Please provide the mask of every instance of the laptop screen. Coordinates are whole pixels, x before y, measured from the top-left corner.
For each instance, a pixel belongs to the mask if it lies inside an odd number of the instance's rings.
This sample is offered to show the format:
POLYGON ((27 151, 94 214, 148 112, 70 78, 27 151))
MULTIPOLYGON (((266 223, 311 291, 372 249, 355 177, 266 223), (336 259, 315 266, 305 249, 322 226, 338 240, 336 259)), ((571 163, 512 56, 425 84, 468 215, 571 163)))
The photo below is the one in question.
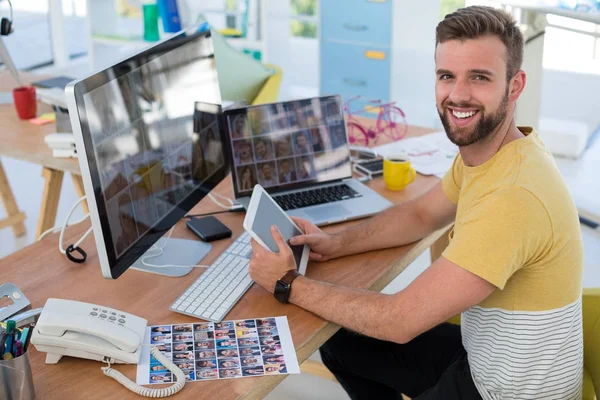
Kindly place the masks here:
POLYGON ((229 135, 229 144, 233 161, 233 185, 236 198, 250 196, 254 185, 258 183, 271 193, 310 186, 316 183, 333 181, 351 177, 351 165, 341 100, 341 96, 328 96, 318 98, 299 100, 233 109, 225 112, 229 135))

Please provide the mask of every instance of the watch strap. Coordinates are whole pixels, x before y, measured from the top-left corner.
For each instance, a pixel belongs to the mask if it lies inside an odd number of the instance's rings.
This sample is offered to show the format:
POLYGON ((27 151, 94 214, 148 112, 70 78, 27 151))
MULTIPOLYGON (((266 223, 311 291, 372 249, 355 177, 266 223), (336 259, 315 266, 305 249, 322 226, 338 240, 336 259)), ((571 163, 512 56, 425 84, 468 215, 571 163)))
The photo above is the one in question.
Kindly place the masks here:
POLYGON ((297 277, 301 275, 297 270, 293 269, 286 272, 286 273, 282 278, 278 280, 275 287, 274 296, 276 299, 282 303, 288 303, 291 291, 291 284, 297 277))
POLYGON ((290 286, 294 279, 301 275, 296 269, 292 269, 292 270, 287 271, 285 275, 280 279, 283 283, 290 286))

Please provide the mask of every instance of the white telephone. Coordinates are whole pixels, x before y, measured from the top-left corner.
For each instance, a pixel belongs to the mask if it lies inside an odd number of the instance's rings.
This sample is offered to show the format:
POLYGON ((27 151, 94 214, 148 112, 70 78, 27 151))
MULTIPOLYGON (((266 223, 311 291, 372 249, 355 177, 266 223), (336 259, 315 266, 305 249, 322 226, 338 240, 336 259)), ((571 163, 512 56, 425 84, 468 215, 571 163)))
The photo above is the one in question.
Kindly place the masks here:
POLYGON ((38 351, 47 353, 46 364, 57 364, 63 356, 69 356, 107 362, 109 366, 102 368, 104 374, 118 381, 131 390, 146 397, 165 397, 176 393, 182 389, 185 384, 185 376, 182 371, 155 348, 151 349, 151 354, 172 372, 177 379, 176 384, 164 389, 150 389, 136 385, 120 373, 109 367, 113 363, 126 363, 137 364, 140 359, 147 322, 145 319, 117 310, 97 305, 74 301, 50 298, 46 303, 40 317, 33 330, 31 341, 38 351))
POLYGON ((48 353, 46 357, 46 364, 55 364, 64 356, 70 356, 114 363, 127 363, 138 364, 141 353, 141 346, 147 324, 145 319, 117 310, 81 302, 51 298, 47 300, 42 313, 35 327, 31 341, 39 351, 48 353))

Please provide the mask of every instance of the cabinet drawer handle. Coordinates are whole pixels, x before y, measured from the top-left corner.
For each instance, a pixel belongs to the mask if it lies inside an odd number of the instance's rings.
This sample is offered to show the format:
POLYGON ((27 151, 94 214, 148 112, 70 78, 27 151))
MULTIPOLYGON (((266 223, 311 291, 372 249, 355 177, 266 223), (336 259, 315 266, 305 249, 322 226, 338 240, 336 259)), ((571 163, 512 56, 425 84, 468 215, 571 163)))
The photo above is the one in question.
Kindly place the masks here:
POLYGON ((347 23, 343 24, 343 26, 345 29, 358 32, 363 32, 369 29, 367 25, 360 25, 354 24, 347 23))
POLYGON ((367 86, 367 82, 368 81, 355 79, 346 78, 342 80, 346 85, 358 87, 362 87, 367 86))
POLYGON ((383 51, 372 50, 369 50, 365 51, 365 57, 369 59, 378 60, 385 60, 386 58, 386 53, 383 51))

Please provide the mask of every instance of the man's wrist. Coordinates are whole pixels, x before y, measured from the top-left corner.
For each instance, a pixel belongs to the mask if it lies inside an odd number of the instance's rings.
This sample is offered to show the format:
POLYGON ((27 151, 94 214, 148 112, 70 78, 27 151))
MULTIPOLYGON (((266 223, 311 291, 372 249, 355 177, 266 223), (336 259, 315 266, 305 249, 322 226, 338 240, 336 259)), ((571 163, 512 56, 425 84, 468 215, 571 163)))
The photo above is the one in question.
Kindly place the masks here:
POLYGON ((302 275, 300 275, 294 280, 293 284, 293 288, 288 299, 288 303, 299 305, 298 302, 302 295, 303 289, 310 280, 310 279, 302 275))
POLYGON ((297 277, 302 276, 296 269, 292 269, 287 271, 282 277, 277 280, 273 293, 274 297, 279 301, 283 303, 288 303, 291 291, 292 284, 297 277))
POLYGON ((333 250, 331 258, 338 258, 346 255, 345 249, 347 245, 345 235, 346 231, 342 231, 331 235, 333 243, 333 250))

